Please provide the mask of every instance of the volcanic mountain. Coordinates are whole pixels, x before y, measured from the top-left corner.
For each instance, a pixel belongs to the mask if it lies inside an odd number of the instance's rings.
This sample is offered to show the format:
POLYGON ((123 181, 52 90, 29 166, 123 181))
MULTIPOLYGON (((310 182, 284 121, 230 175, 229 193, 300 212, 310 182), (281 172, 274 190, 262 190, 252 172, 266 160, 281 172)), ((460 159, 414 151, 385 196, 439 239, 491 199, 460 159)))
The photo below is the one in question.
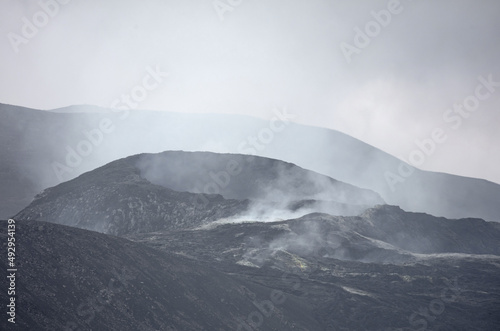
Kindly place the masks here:
POLYGON ((157 153, 165 150, 208 151, 258 155, 286 161, 345 182, 379 193, 385 202, 399 206, 408 211, 422 212, 452 218, 477 217, 492 221, 500 221, 500 185, 483 180, 417 170, 409 175, 408 167, 398 159, 376 148, 337 131, 295 124, 287 120, 282 110, 270 113, 270 120, 283 118, 279 124, 282 129, 269 135, 270 121, 237 115, 205 114, 185 114, 136 110, 109 110, 91 106, 73 106, 60 109, 65 113, 56 113, 0 104, 0 139, 5 142, 0 148, 0 217, 9 217, 26 207, 38 192, 118 159, 135 154, 147 152, 157 153), (259 138, 264 132, 268 134, 263 143, 259 138), (394 183, 394 175, 399 176, 394 183))
POLYGON ((14 217, 19 219, 48 221, 116 235, 180 228, 193 228, 222 219, 242 214, 266 215, 279 212, 304 214, 311 210, 347 214, 356 214, 383 201, 377 194, 369 190, 359 188, 278 160, 240 155, 203 152, 188 152, 173 151, 157 154, 140 154, 116 161, 47 190, 38 195, 30 205, 14 217))
POLYGON ((137 330, 412 330, 437 329, 444 330, 497 329, 499 325, 500 224, 475 218, 448 219, 427 214, 407 212, 396 206, 382 205, 382 199, 376 194, 279 160, 235 154, 169 151, 158 154, 139 154, 115 161, 44 191, 25 209, 16 216, 19 256, 19 321, 26 328, 110 329, 137 330), (114 292, 113 280, 123 280, 123 290, 114 292))

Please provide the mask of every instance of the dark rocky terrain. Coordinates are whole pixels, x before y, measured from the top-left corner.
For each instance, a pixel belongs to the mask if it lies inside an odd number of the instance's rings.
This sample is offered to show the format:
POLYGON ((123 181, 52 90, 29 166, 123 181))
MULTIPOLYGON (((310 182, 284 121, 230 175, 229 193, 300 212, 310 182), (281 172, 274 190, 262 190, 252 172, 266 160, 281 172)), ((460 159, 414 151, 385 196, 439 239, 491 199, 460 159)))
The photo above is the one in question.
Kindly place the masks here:
MULTIPOLYGON (((325 242, 312 242, 313 237, 299 239, 305 232, 311 232, 311 222, 335 222, 322 215, 307 215, 305 224, 301 219, 272 223, 224 224, 197 230, 174 230, 135 235, 135 243, 125 239, 51 223, 20 220, 16 222, 18 269, 17 292, 18 315, 16 329, 2 319, 0 327, 6 330, 22 329, 53 330, 344 330, 496 330, 500 324, 500 307, 499 256, 463 254, 419 255, 413 259, 394 263, 358 262, 355 255, 338 258, 334 256, 339 247, 344 247, 347 253, 354 245, 342 241, 332 242, 339 238, 325 232, 325 242)), ((0 237, 6 237, 6 222, 0 222, 0 237)), ((7 266, 2 263, 0 275, 4 280, 7 266)))
POLYGON ((315 314, 325 330, 492 330, 500 327, 500 258, 499 251, 500 229, 497 224, 477 219, 448 220, 425 214, 407 213, 395 206, 379 206, 368 210, 358 217, 338 217, 322 214, 310 214, 300 218, 277 222, 216 223, 193 230, 160 231, 155 233, 134 235, 129 238, 155 248, 184 256, 200 263, 207 263, 227 272, 242 274, 258 283, 276 287, 299 296, 316 307, 315 314))
MULTIPOLYGON (((16 325, 7 322, 6 318, 0 319, 0 330, 156 330, 235 330, 250 313, 257 311, 262 301, 269 300, 270 288, 239 276, 225 274, 205 264, 198 264, 183 257, 156 250, 124 239, 56 224, 31 221, 17 221, 16 226, 17 267, 16 294, 17 311, 16 325)), ((287 294, 286 301, 276 306, 274 312, 265 318, 266 330, 322 330, 320 325, 314 318, 313 305, 291 294, 287 294)), ((7 288, 6 274, 7 266, 3 258, 0 274, 3 287, 7 288)), ((0 235, 5 246, 7 234, 7 222, 0 221, 0 235)), ((2 295, 2 306, 6 307, 8 298, 2 295)))
POLYGON ((160 231, 144 234, 131 234, 126 237, 133 240, 143 242, 156 248, 195 258, 201 261, 211 260, 215 263, 224 261, 257 267, 285 252, 296 255, 302 259, 322 260, 328 264, 332 259, 361 262, 402 264, 420 262, 427 259, 446 258, 454 259, 471 258, 477 255, 490 256, 500 256, 500 226, 496 223, 475 219, 450 220, 419 213, 408 213, 395 206, 382 205, 368 210, 359 216, 347 217, 315 213, 306 215, 300 218, 274 222, 259 222, 223 220, 194 229, 169 231, 160 231), (227 238, 223 241, 218 240, 223 237, 227 238))
POLYGON ((417 170, 391 188, 384 176, 388 171, 399 176, 402 163, 394 157, 360 141, 337 131, 288 123, 282 132, 277 132, 270 143, 252 149, 247 137, 258 135, 261 129, 269 128, 269 122, 239 115, 185 114, 139 111, 115 112, 91 106, 74 106, 63 109, 66 113, 51 113, 20 107, 0 104, 0 138, 4 143, 0 145, 0 217, 11 217, 27 206, 34 196, 44 189, 51 187, 120 158, 139 153, 169 150, 206 150, 218 152, 222 150, 234 153, 255 154, 286 161, 348 183, 378 192, 386 203, 401 206, 404 210, 422 212, 452 218, 477 217, 491 221, 500 221, 500 185, 483 180, 417 170), (76 149, 79 143, 88 139, 85 134, 99 127, 99 122, 106 117, 113 124, 113 132, 105 135, 94 145, 91 153, 63 171, 60 180, 53 169, 55 161, 67 167, 68 149, 76 149), (90 110, 94 112, 86 114, 81 112, 90 110))
POLYGON ((40 329, 124 330, 432 330, 497 330, 500 326, 500 224, 475 218, 448 219, 427 214, 407 212, 396 206, 382 205, 370 206, 380 199, 373 192, 357 188, 277 160, 228 154, 166 152, 159 154, 140 154, 116 161, 43 192, 25 209, 17 215, 19 258, 19 319, 27 329, 40 329), (127 283, 123 290, 105 300, 107 285, 121 274, 127 283), (216 183, 216 190, 205 192, 205 186, 216 183), (346 216, 343 212, 356 210, 360 215, 346 216), (234 173, 228 177, 219 176, 221 171, 234 173), (73 228, 93 229, 105 234, 73 228))
POLYGON ((156 231, 161 229, 192 228, 224 218, 246 213, 265 214, 270 210, 288 210, 298 212, 303 207, 308 210, 322 205, 323 209, 333 213, 337 209, 344 213, 358 213, 382 200, 376 193, 349 185, 281 161, 253 156, 249 161, 246 156, 203 152, 167 152, 159 154, 141 154, 116 161, 38 194, 32 203, 15 217, 19 219, 48 221, 115 235, 156 231))

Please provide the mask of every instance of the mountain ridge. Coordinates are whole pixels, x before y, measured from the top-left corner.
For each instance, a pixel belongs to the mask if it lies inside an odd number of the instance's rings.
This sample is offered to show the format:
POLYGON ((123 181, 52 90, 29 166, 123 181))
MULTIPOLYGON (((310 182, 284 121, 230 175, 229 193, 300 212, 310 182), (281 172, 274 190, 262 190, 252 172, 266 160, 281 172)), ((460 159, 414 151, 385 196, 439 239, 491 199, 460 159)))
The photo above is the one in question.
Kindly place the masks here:
POLYGON ((478 217, 488 220, 499 221, 500 209, 500 185, 484 180, 415 170, 413 174, 396 185, 393 192, 384 175, 387 171, 397 174, 402 161, 356 139, 336 131, 288 123, 283 131, 274 133, 273 139, 267 144, 261 144, 262 151, 251 146, 246 139, 269 127, 269 122, 235 115, 180 114, 176 113, 130 111, 129 117, 122 119, 123 114, 114 112, 83 114, 68 113, 62 114, 31 110, 20 107, 0 105, 0 129, 7 144, 2 146, 1 154, 5 155, 0 166, 1 195, 0 216, 9 217, 25 207, 38 192, 59 182, 53 168, 55 161, 64 164, 68 148, 76 148, 77 144, 87 138, 82 133, 99 127, 99 121, 109 117, 115 126, 113 133, 105 135, 101 143, 75 167, 69 167, 69 172, 64 173, 64 179, 72 178, 116 159, 144 152, 159 152, 165 150, 190 150, 221 151, 241 154, 240 143, 247 143, 242 149, 259 155, 286 161, 359 187, 370 189, 380 194, 387 203, 400 206, 409 211, 420 211, 449 218, 478 217), (197 132, 196 138, 188 133, 191 129, 197 132))
POLYGON ((221 219, 249 212, 266 212, 270 209, 287 209, 290 202, 303 197, 313 198, 318 194, 325 194, 330 197, 344 199, 330 206, 326 201, 325 208, 334 209, 341 206, 343 212, 348 211, 355 213, 363 210, 363 206, 384 202, 376 193, 349 185, 281 161, 258 157, 253 157, 251 162, 244 161, 248 156, 233 154, 219 154, 207 152, 177 152, 169 151, 156 154, 140 154, 118 160, 40 193, 30 205, 17 214, 14 218, 44 220, 122 236, 130 231, 149 232, 161 229, 181 227, 195 227, 221 219), (218 170, 227 169, 225 165, 233 162, 239 166, 239 173, 232 172, 233 177, 226 173, 227 182, 219 186, 210 169, 218 170), (252 200, 257 197, 264 199, 270 195, 276 195, 279 204, 260 203, 252 200), (216 187, 218 192, 211 192, 207 189, 197 192, 191 188, 194 183, 205 188, 216 187), (146 179, 145 173, 156 174, 155 181, 146 179), (347 205, 350 199, 364 204, 358 205, 347 205), (192 165, 191 170, 184 166, 186 162, 192 165), (282 170, 284 175, 269 179, 277 175, 282 170), (167 169, 169 164, 173 164, 172 169, 167 169), (151 169, 148 165, 155 165, 151 169))

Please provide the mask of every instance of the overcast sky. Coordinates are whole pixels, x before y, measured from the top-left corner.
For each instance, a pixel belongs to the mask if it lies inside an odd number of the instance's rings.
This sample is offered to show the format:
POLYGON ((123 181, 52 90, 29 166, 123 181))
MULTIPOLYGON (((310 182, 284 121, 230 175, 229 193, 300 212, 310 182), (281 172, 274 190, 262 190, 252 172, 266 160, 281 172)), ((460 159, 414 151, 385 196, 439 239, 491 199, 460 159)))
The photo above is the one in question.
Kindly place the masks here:
POLYGON ((427 0, 375 1, 292 0, 148 1, 108 0, 104 1, 62 0, 23 1, 0 0, 0 102, 42 109, 50 109, 77 104, 88 104, 110 107, 116 99, 141 84, 151 69, 169 73, 158 85, 148 77, 149 91, 137 107, 143 109, 190 112, 241 113, 270 119, 273 107, 285 107, 297 116, 296 122, 335 129, 351 135, 405 160, 418 148, 414 141, 428 139, 437 128, 441 129, 440 140, 418 168, 487 179, 500 183, 500 83, 484 83, 488 80, 500 82, 500 1, 427 0), (469 110, 447 111, 467 100, 469 110))

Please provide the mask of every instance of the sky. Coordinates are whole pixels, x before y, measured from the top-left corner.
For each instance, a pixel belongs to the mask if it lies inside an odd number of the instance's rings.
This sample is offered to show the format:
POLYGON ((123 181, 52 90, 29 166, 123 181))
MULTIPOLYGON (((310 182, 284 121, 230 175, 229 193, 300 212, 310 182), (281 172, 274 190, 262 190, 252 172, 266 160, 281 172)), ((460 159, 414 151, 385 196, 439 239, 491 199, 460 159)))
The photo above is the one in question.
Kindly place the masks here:
POLYGON ((123 106, 122 95, 136 93, 134 107, 151 110, 181 112, 238 113, 269 119, 275 107, 285 107, 296 116, 294 122, 338 130, 377 147, 422 169, 485 179, 500 183, 500 46, 500 2, 496 0, 399 0, 382 1, 270 0, 139 1, 117 0, 98 1, 68 0, 48 0, 34 1, 0 0, 0 102, 46 110, 72 105, 87 104, 109 108, 123 106))

